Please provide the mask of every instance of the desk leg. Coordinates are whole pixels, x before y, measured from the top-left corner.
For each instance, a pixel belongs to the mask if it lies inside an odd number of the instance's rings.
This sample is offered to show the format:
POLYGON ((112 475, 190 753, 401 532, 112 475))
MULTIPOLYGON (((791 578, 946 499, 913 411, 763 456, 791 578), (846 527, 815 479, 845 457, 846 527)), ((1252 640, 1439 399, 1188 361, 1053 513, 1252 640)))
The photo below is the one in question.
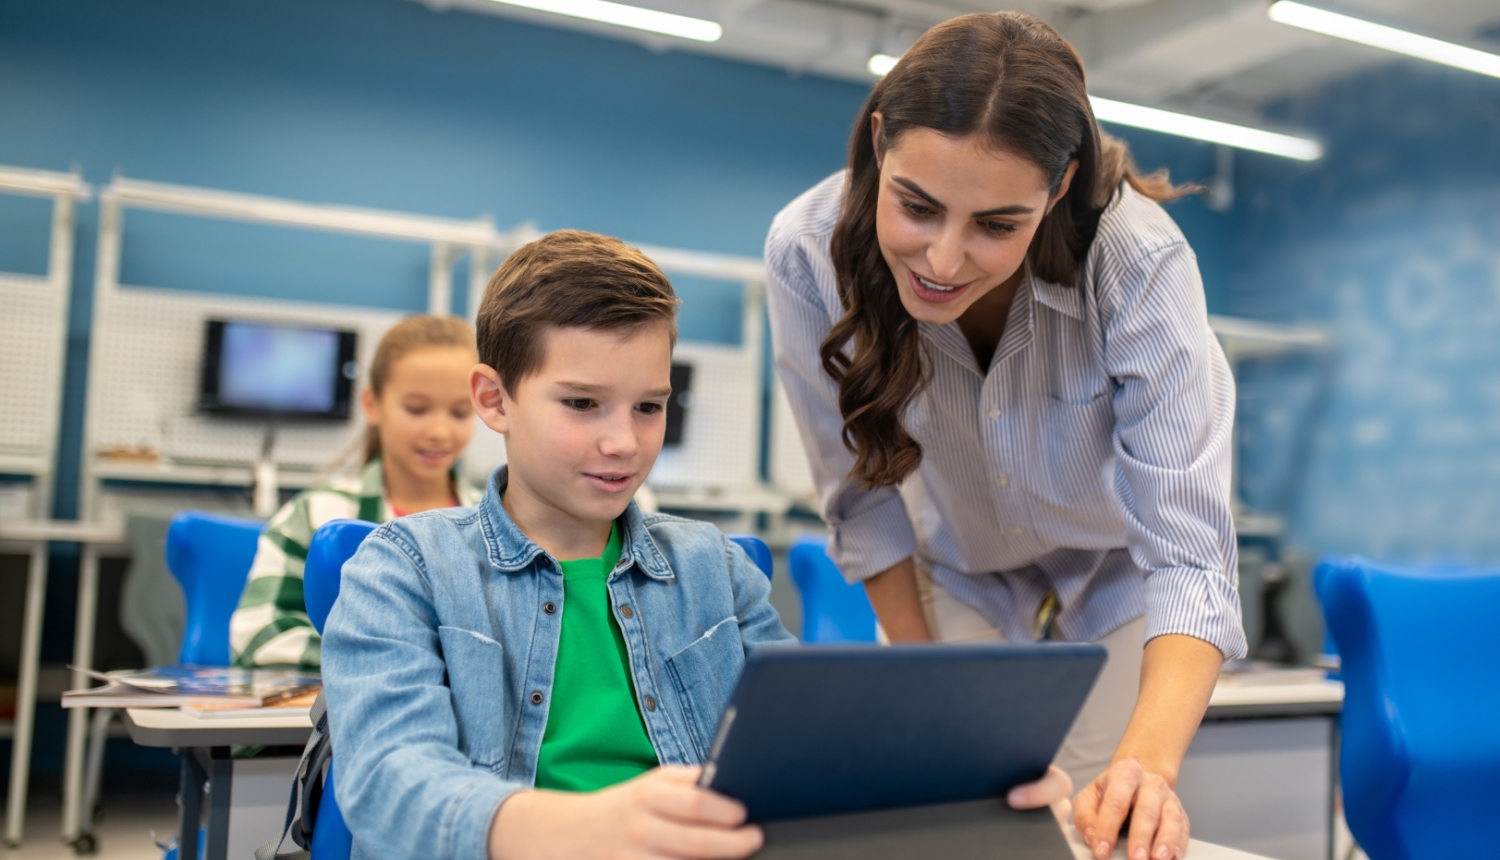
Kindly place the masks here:
MULTIPOLYGON (((83 782, 90 713, 87 708, 70 709, 64 769, 64 785, 62 838, 65 843, 75 843, 81 835, 83 782)), ((92 668, 98 593, 98 551, 92 544, 82 544, 81 549, 73 666, 83 669, 92 668)), ((80 671, 73 671, 71 688, 75 690, 88 689, 91 685, 90 679, 80 671)))
POLYGON ((6 808, 5 839, 10 848, 19 847, 23 837, 39 667, 39 656, 48 560, 48 543, 36 542, 31 551, 26 596, 9 785, 6 808))
POLYGON ((209 760, 205 763, 209 774, 209 816, 206 835, 206 860, 227 860, 228 838, 233 769, 233 764, 228 747, 216 747, 209 751, 209 760))
POLYGON ((198 833, 200 825, 202 791, 206 776, 197 756, 199 750, 188 748, 181 751, 182 760, 179 793, 180 819, 177 839, 179 860, 198 860, 198 833))

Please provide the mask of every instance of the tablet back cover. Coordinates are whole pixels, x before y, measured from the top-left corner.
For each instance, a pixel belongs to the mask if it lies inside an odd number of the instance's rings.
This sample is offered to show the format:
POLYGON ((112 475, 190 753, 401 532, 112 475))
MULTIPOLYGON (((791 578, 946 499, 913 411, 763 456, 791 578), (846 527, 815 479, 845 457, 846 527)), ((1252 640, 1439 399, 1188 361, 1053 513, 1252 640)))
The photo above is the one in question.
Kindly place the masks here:
POLYGON ((1035 644, 850 647, 766 648, 751 654, 722 720, 705 769, 704 785, 745 803, 752 822, 1000 797, 1015 785, 1040 778, 1054 757, 1103 665, 1106 650, 1088 642, 1035 644))

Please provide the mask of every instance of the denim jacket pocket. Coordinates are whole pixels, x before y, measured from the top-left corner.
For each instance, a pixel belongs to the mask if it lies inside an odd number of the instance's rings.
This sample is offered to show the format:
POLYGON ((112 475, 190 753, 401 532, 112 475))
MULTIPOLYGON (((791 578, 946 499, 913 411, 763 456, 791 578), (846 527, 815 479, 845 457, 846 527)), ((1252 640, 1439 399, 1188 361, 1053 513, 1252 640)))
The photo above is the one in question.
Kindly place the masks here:
POLYGON ((706 759, 721 714, 736 683, 744 662, 744 648, 740 637, 737 617, 730 616, 710 627, 701 637, 666 659, 665 668, 680 698, 688 728, 700 762, 706 759))
POLYGON ((503 646, 491 638, 470 630, 448 626, 439 626, 438 630, 446 664, 450 667, 463 667, 457 676, 450 671, 448 681, 458 725, 458 747, 473 764, 494 770, 501 764, 504 709, 503 693, 504 685, 503 646))

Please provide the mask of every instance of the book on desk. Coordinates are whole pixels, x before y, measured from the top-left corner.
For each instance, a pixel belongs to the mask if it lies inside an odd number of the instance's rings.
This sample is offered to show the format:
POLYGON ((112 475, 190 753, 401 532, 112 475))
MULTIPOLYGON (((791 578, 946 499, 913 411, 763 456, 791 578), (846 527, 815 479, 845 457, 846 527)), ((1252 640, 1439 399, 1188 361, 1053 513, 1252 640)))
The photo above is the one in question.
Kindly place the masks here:
POLYGON ((67 692, 62 695, 62 708, 166 708, 179 707, 201 716, 218 715, 283 706, 307 708, 322 687, 319 674, 294 669, 168 666, 106 673, 83 670, 89 676, 105 682, 105 686, 67 692))

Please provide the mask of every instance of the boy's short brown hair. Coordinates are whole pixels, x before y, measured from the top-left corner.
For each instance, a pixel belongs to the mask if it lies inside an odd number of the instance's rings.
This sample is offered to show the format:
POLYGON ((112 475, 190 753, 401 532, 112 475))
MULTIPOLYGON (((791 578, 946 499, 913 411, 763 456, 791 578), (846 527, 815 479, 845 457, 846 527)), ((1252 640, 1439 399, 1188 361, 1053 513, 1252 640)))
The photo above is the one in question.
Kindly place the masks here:
POLYGON ((663 272, 641 252, 615 238, 576 230, 562 230, 530 242, 511 254, 491 277, 477 315, 477 347, 480 361, 496 370, 507 390, 514 393, 519 382, 538 369, 544 360, 544 335, 551 328, 574 327, 596 331, 630 331, 657 322, 667 323, 673 345, 676 339, 675 313, 680 302, 663 272))

